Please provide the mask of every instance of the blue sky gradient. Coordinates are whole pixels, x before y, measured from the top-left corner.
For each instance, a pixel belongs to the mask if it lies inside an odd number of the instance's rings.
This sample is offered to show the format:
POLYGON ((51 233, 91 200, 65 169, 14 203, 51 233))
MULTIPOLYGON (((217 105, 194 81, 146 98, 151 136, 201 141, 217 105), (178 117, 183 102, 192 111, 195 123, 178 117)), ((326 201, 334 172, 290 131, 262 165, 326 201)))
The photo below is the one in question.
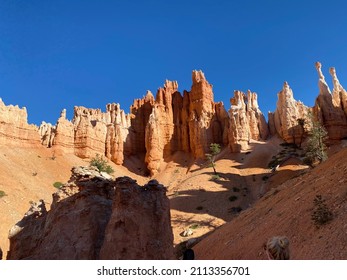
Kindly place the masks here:
POLYGON ((251 90, 258 93, 259 105, 264 114, 275 109, 278 93, 281 89, 284 81, 288 81, 294 92, 294 97, 312 107, 318 93, 317 76, 314 66, 315 61, 322 62, 324 75, 331 86, 331 81, 328 68, 335 65, 341 84, 347 86, 347 1, 309 1, 285 0, 253 1, 249 0, 237 1, 204 0, 196 1, 88 1, 76 0, 70 1, 0 0, 0 96, 6 104, 16 104, 27 107, 30 123, 40 124, 42 120, 55 123, 62 109, 66 108, 71 120, 74 105, 105 109, 106 103, 117 102, 127 113, 134 98, 142 98, 148 88, 155 94, 158 87, 162 86, 166 79, 178 81, 180 93, 191 88, 191 70, 200 68, 213 86, 215 101, 223 101, 227 110, 230 105, 229 100, 235 89, 244 91, 251 90))

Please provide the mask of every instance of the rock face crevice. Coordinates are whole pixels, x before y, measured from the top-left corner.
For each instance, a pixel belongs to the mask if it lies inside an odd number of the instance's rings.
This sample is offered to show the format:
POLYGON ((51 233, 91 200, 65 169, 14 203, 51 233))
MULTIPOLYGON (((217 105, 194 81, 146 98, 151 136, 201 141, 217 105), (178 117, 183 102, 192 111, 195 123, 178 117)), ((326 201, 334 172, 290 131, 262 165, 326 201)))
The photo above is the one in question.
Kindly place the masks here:
POLYGON ((69 183, 65 184, 58 192, 54 194, 51 208, 48 212, 43 201, 33 204, 22 220, 11 229, 9 234, 10 248, 7 259, 53 259, 57 260, 66 259, 159 259, 173 259, 173 237, 170 219, 170 209, 165 187, 153 180, 143 187, 137 185, 135 181, 127 177, 121 177, 114 180, 109 179, 95 169, 79 167, 72 169, 73 173, 69 183))

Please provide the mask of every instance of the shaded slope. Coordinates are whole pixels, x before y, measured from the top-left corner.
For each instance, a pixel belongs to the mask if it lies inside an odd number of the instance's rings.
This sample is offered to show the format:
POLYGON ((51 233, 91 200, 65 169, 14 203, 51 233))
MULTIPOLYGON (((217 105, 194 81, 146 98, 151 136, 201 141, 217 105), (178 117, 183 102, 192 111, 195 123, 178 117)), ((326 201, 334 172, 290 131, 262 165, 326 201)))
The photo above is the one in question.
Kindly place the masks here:
POLYGON ((267 239, 275 235, 286 235, 290 241, 291 259, 347 259, 347 160, 347 149, 344 149, 328 158, 330 159, 314 169, 299 177, 289 180, 280 186, 271 190, 251 208, 243 212, 236 218, 203 240, 195 248, 197 259, 266 259, 263 246, 267 239), (332 221, 318 228, 313 223, 311 216, 314 208, 313 201, 316 195, 322 195, 328 207, 333 213, 334 217, 332 221))

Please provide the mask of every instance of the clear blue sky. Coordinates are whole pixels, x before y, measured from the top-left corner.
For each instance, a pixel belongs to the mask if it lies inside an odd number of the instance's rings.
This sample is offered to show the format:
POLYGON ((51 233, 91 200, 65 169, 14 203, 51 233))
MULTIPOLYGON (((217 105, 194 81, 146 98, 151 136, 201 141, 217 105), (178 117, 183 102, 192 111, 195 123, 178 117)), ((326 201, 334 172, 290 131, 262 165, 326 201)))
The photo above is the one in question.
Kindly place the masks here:
POLYGON ((272 0, 188 1, 115 1, 62 0, 58 1, 0 0, 0 96, 6 104, 16 104, 27 107, 30 123, 38 124, 43 120, 55 123, 62 109, 66 108, 71 119, 74 104, 105 110, 106 103, 117 102, 127 113, 134 98, 141 98, 149 88, 154 94, 166 79, 178 81, 180 91, 190 90, 192 69, 201 69, 214 89, 215 101, 223 101, 228 110, 234 89, 245 91, 249 89, 258 93, 260 107, 264 114, 275 109, 277 94, 286 79, 294 91, 295 98, 303 101, 307 105, 313 105, 318 92, 314 61, 322 61, 324 74, 331 85, 328 67, 335 66, 341 83, 347 87, 347 1, 334 1, 272 0))

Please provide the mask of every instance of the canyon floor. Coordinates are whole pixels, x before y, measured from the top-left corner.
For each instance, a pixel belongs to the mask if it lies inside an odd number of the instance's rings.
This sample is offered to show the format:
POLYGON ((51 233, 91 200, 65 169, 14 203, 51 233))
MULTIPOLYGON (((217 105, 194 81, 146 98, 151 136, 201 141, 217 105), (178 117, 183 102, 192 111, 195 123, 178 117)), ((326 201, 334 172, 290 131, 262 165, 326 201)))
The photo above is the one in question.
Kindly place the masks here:
MULTIPOLYGON (((202 241, 195 246, 198 259, 260 259, 264 258, 262 247, 265 240, 273 235, 287 235, 291 240, 295 258, 347 258, 346 254, 339 255, 339 250, 344 250, 346 236, 339 241, 335 240, 337 245, 335 249, 326 249, 327 244, 335 244, 329 231, 337 227, 346 233, 345 216, 346 204, 347 182, 344 178, 347 169, 339 168, 346 165, 345 160, 347 152, 341 143, 329 149, 330 159, 312 170, 300 161, 300 150, 296 151, 296 156, 290 156, 294 152, 282 145, 280 140, 274 137, 266 142, 252 142, 249 150, 234 155, 227 147, 216 157, 216 169, 219 176, 214 176, 213 170, 205 160, 196 161, 179 152, 173 155, 170 161, 164 163, 159 174, 153 177, 168 188, 167 194, 170 199, 172 224, 175 246, 191 238, 198 238, 202 241), (342 213, 322 229, 316 229, 311 221, 312 202, 316 194, 321 194, 332 201, 334 213, 342 213), (280 167, 274 173, 267 166, 275 156, 284 158, 280 167), (189 228, 192 234, 188 237, 182 236, 189 228), (319 244, 320 250, 313 251, 315 244, 319 244), (297 188, 308 183, 306 188, 297 188), (311 248, 305 250, 305 244, 311 248)), ((63 155, 45 147, 31 148, 12 148, 0 147, 0 189, 7 194, 0 199, 0 247, 4 250, 5 259, 9 244, 7 236, 10 228, 21 219, 30 206, 30 201, 45 200, 49 207, 53 194, 56 190, 53 186, 54 182, 66 182, 70 176, 72 167, 78 165, 89 165, 89 159, 81 159, 73 155, 63 155)), ((124 166, 111 165, 114 169, 114 177, 129 176, 142 185, 152 178, 145 176, 145 165, 137 158, 127 158, 124 166)))

